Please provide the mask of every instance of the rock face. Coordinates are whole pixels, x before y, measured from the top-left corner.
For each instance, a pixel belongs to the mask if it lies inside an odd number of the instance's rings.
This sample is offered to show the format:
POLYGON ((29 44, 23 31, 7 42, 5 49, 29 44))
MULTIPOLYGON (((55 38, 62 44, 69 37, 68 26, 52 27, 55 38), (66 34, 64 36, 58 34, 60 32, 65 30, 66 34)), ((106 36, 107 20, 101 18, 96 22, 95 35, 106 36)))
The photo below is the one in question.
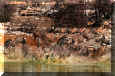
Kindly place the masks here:
MULTIPOLYGON (((7 39, 11 39, 7 37, 5 41, 5 45, 7 49, 11 48, 8 46, 10 43, 10 47, 11 45, 10 41, 11 43, 13 40, 13 44, 15 49, 16 56, 20 57, 18 58, 24 57, 28 57, 35 56, 35 58, 38 58, 44 56, 47 51, 49 55, 51 51, 53 54, 58 55, 61 57, 65 56, 70 56, 71 54, 76 55, 86 56, 97 57, 101 56, 108 52, 111 44, 110 45, 111 39, 110 34, 111 34, 108 28, 104 29, 106 28, 101 29, 104 31, 99 31, 100 28, 81 28, 78 30, 76 30, 76 33, 50 33, 44 30, 45 31, 40 31, 38 30, 32 34, 30 35, 26 33, 23 34, 23 33, 18 36, 14 35, 15 37, 10 40, 7 39), (104 32, 105 30, 106 34, 102 32, 104 32), (40 52, 41 54, 41 55, 39 54, 40 52), (44 53, 41 53, 42 52, 44 53)), ((8 36, 11 37, 14 37, 12 36, 8 36)))
POLYGON ((11 6, 7 4, 7 1, 2 1, 4 0, 0 1, 0 22, 8 22, 15 11, 16 10, 14 6, 11 6))
POLYGON ((23 48, 22 44, 20 44, 18 43, 15 47, 15 55, 18 59, 22 59, 23 57, 23 51, 22 46, 23 48))
MULTIPOLYGON (((84 6, 73 4, 64 5, 67 7, 59 9, 58 12, 54 12, 50 14, 39 16, 16 16, 12 17, 9 23, 5 24, 6 29, 5 38, 5 44, 6 50, 11 48, 10 46, 12 45, 15 49, 16 50, 12 52, 15 52, 17 57, 21 58, 24 57, 34 57, 38 59, 44 57, 48 58, 48 57, 52 56, 52 52, 54 56, 59 56, 59 58, 62 58, 73 55, 78 56, 76 55, 83 56, 89 57, 87 56, 94 57, 101 56, 108 52, 107 51, 108 49, 109 53, 111 51, 107 48, 109 47, 110 49, 111 43, 111 27, 108 28, 107 26, 111 26, 111 20, 109 19, 107 20, 103 19, 103 22, 107 25, 103 25, 99 27, 73 27, 76 26, 81 26, 82 24, 82 23, 87 26, 88 26, 87 22, 87 18, 84 14, 83 10, 77 9, 84 6), (80 21, 81 17, 83 19, 80 21), (104 21, 107 21, 106 24, 104 21), (81 13, 82 15, 82 16, 80 15, 81 13)), ((28 9, 30 9, 29 6, 28 9)), ((92 24, 92 22, 89 23, 92 24)))

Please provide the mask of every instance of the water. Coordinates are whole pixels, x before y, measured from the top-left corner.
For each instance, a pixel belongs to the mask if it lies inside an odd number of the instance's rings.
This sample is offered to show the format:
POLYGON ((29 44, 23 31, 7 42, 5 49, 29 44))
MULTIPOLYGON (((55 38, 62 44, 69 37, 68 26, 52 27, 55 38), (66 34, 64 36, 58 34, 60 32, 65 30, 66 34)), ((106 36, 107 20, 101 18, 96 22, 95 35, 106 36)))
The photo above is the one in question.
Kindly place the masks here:
POLYGON ((54 64, 38 64, 28 63, 30 64, 26 63, 6 63, 5 66, 5 72, 110 72, 110 67, 108 67, 105 65, 68 65, 54 64))

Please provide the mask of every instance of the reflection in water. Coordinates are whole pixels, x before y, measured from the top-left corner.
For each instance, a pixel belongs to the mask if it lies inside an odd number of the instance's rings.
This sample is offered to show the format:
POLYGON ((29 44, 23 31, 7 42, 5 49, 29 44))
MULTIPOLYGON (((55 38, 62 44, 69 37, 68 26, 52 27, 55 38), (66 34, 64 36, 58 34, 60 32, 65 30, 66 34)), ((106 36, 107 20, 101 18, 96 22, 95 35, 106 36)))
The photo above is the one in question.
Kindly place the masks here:
POLYGON ((101 65, 63 65, 49 64, 51 65, 47 64, 32 64, 28 63, 30 64, 26 63, 6 63, 5 66, 5 72, 110 72, 110 68, 107 68, 107 66, 101 65))

